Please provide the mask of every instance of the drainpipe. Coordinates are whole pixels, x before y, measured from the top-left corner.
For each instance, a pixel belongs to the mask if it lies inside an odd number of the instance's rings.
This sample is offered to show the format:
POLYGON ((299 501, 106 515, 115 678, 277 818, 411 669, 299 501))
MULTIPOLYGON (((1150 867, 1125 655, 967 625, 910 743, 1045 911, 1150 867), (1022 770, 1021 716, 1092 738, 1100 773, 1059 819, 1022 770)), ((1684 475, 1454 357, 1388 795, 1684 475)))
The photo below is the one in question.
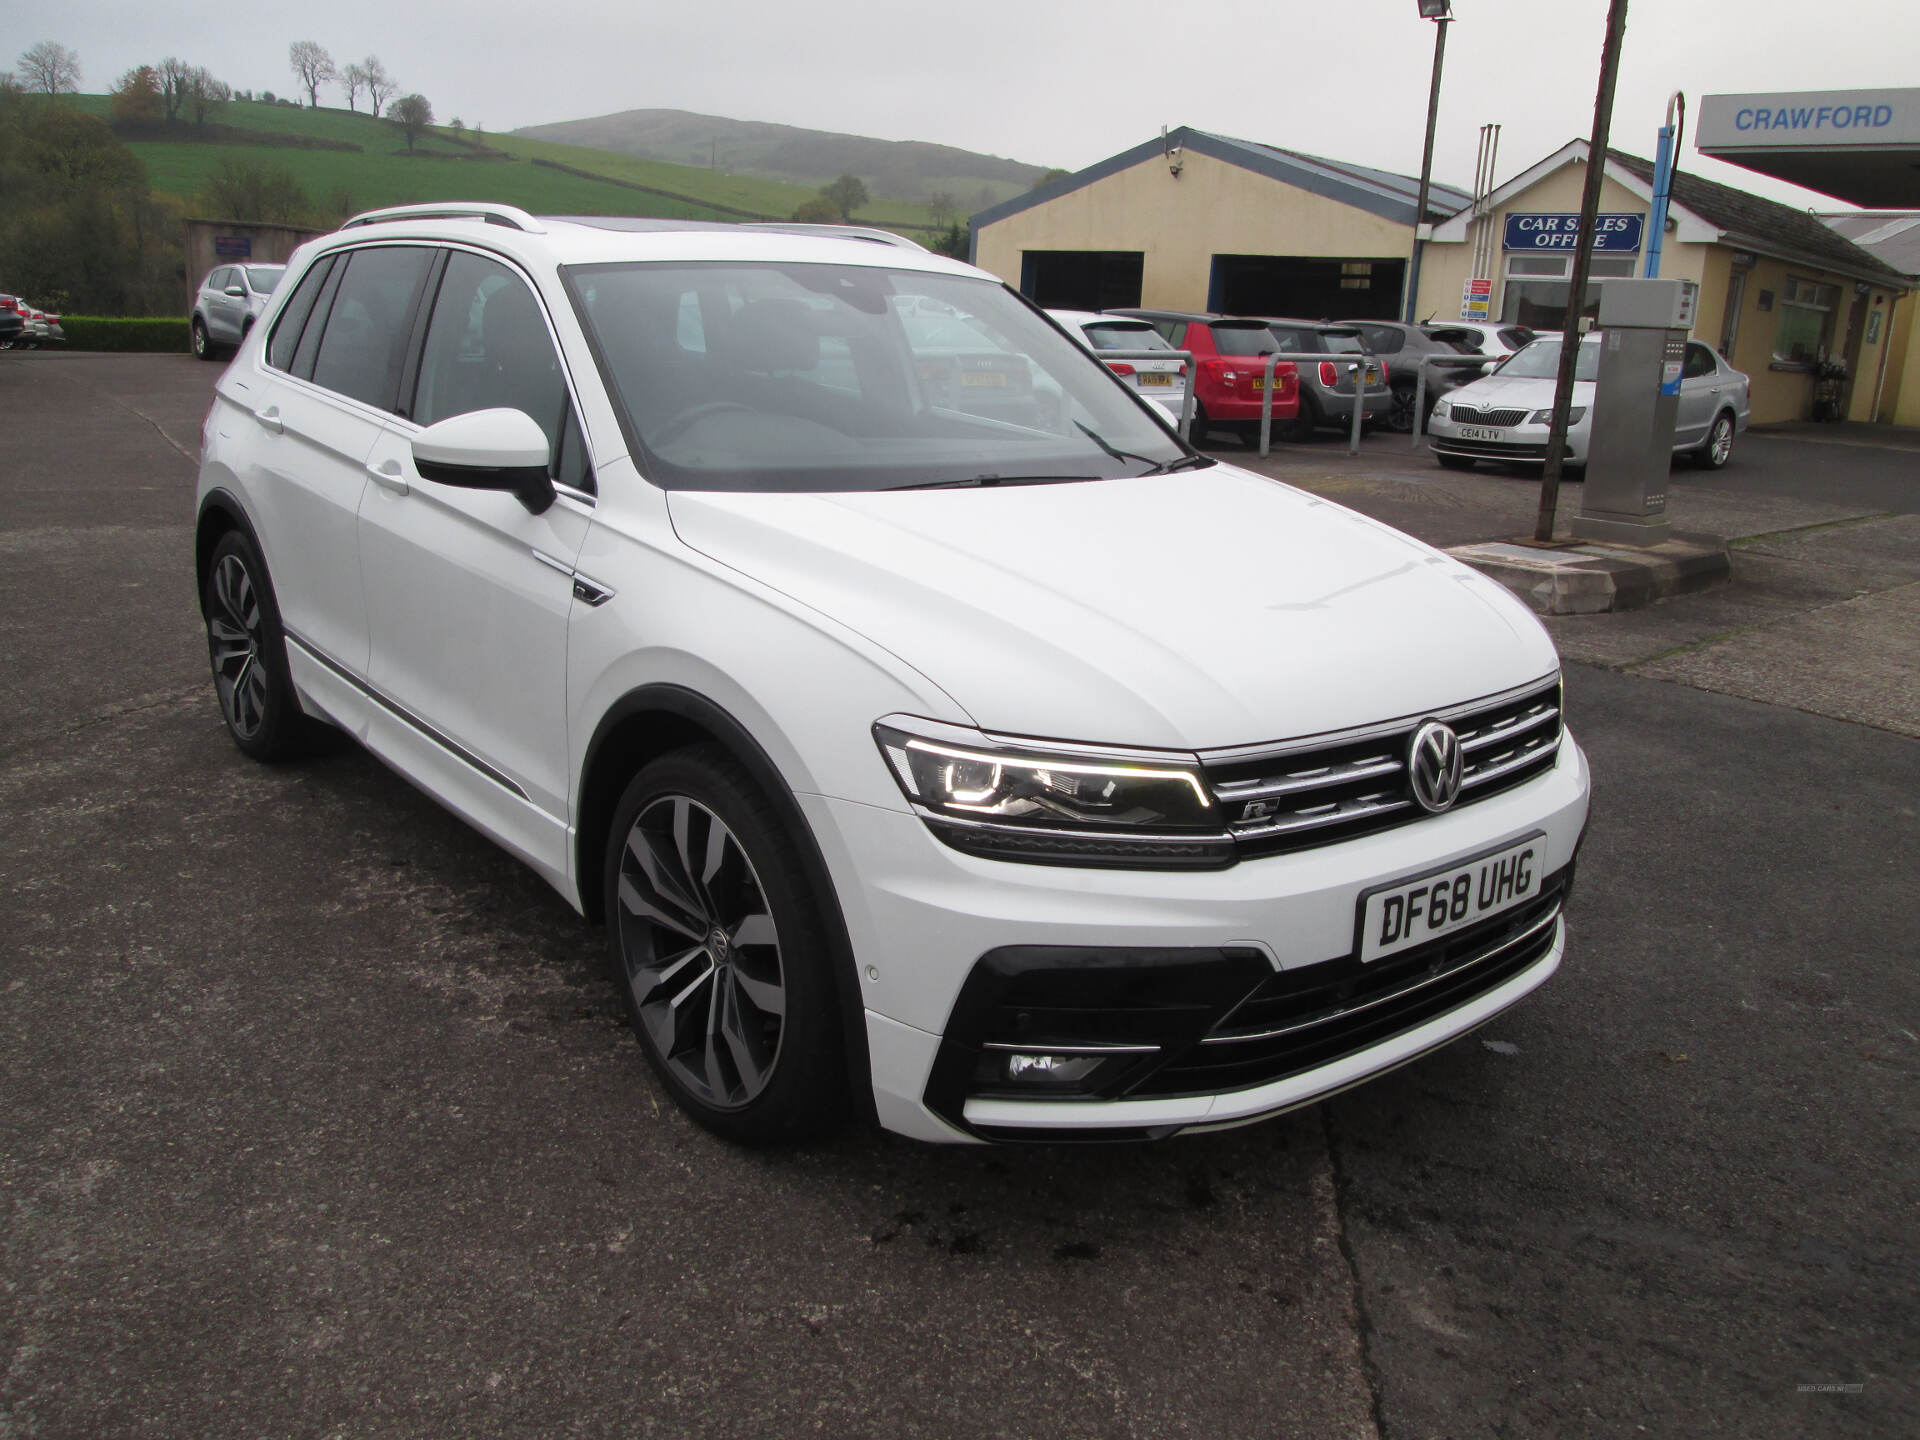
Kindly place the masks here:
POLYGON ((1680 137, 1684 130, 1685 116, 1684 93, 1676 91, 1671 95, 1667 106, 1665 123, 1659 131, 1649 226, 1652 232, 1647 242, 1644 275, 1648 278, 1657 278, 1659 274, 1673 175, 1677 168, 1680 137))

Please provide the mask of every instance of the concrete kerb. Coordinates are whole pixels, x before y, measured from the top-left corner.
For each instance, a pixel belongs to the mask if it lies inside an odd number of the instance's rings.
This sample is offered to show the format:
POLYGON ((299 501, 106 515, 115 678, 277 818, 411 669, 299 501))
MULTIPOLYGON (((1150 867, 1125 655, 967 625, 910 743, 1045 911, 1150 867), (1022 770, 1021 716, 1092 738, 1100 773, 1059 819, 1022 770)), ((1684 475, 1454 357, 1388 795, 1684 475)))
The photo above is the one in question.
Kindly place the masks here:
POLYGON ((1673 595, 1700 590, 1730 577, 1731 561, 1727 541, 1709 535, 1674 535, 1658 545, 1643 547, 1584 542, 1542 544, 1530 539, 1481 542, 1453 547, 1447 553, 1505 585, 1542 615, 1573 615, 1637 609, 1673 595))

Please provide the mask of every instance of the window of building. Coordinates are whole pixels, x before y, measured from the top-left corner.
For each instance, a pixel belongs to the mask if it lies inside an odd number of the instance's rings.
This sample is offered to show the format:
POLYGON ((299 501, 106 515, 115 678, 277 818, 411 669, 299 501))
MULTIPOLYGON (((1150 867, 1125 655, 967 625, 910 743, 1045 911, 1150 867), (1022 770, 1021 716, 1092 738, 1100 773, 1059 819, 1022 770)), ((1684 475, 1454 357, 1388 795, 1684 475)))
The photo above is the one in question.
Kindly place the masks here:
POLYGON ((1818 361, 1830 349, 1841 287, 1790 277, 1779 296, 1773 358, 1776 364, 1810 365, 1818 361))
MULTIPOLYGON (((1514 254, 1507 258, 1501 322, 1543 330, 1564 330, 1570 294, 1572 254, 1550 255, 1514 254)), ((1593 255, 1582 314, 1597 318, 1601 281, 1613 278, 1630 278, 1637 273, 1639 261, 1637 256, 1593 255)))

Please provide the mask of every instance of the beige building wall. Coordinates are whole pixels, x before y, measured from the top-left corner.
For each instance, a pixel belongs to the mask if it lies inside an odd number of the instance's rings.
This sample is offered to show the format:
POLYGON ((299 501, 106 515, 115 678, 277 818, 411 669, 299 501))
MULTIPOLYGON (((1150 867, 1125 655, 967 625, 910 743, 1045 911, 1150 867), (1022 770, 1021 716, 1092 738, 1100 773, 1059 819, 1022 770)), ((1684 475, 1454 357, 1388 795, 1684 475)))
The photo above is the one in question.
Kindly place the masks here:
POLYGON ((1889 359, 1877 418, 1883 423, 1920 427, 1920 324, 1916 324, 1916 309, 1920 307, 1920 298, 1910 293, 1894 306, 1889 326, 1889 359))
MULTIPOLYGON (((1773 355, 1788 276, 1840 286, 1842 299, 1835 317, 1831 347, 1837 354, 1845 346, 1847 315, 1855 296, 1855 281, 1820 269, 1759 256, 1747 272, 1729 362, 1750 376, 1753 422, 1762 424, 1807 419, 1812 411, 1814 378, 1803 369, 1775 369, 1773 355), (1762 291, 1772 292, 1773 308, 1765 313, 1759 309, 1762 291)), ((1669 233, 1662 252, 1661 277, 1692 279, 1701 286, 1693 337, 1719 349, 1725 334, 1735 248, 1724 244, 1679 243, 1669 233)), ((1586 162, 1576 159, 1509 199, 1491 215, 1495 246, 1492 305, 1493 317, 1501 316, 1505 298, 1505 254, 1498 248, 1508 212, 1576 213, 1581 205, 1586 162)), ((1416 313, 1420 318, 1451 319, 1458 317, 1464 283, 1469 277, 1473 247, 1469 243, 1428 244, 1424 255, 1416 313)), ((1884 320, 1879 344, 1862 346, 1848 413, 1850 419, 1870 419, 1881 357, 1894 329, 1884 320)), ((1600 209, 1604 212, 1648 213, 1649 201, 1610 178, 1603 180, 1600 209)), ((1904 369, 1900 391, 1913 418, 1901 423, 1920 423, 1920 355, 1904 369)), ((1890 292, 1878 288, 1869 295, 1869 306, 1890 304, 1890 292)), ((1900 413, 1901 401, 1882 401, 1882 414, 1900 413)), ((1918 341, 1908 337, 1900 342, 1910 354, 1918 341)))
POLYGON ((983 227, 977 235, 976 264, 1018 287, 1025 251, 1138 251, 1144 254, 1141 303, 1145 307, 1200 310, 1206 306, 1212 259, 1217 254, 1277 255, 1353 259, 1398 259, 1410 254, 1412 228, 1188 149, 1180 176, 1174 177, 1160 156, 983 227))
MULTIPOLYGON (((1491 315, 1496 320, 1502 316, 1505 298, 1505 262, 1507 253, 1500 248, 1508 213, 1578 213, 1581 207, 1586 174, 1584 160, 1575 160, 1505 201, 1490 217, 1493 239, 1492 276, 1472 277, 1472 241, 1425 246, 1415 317, 1443 321, 1459 318, 1464 285, 1469 278, 1491 278, 1494 282, 1491 315)), ((1662 277, 1692 279, 1702 284, 1699 334, 1708 335, 1707 245, 1676 243, 1670 234, 1662 251, 1662 277)), ((1649 213, 1651 203, 1609 177, 1602 182, 1600 209, 1603 213, 1649 213)), ((1722 277, 1721 295, 1712 300, 1711 324, 1717 328, 1725 285, 1722 277)))

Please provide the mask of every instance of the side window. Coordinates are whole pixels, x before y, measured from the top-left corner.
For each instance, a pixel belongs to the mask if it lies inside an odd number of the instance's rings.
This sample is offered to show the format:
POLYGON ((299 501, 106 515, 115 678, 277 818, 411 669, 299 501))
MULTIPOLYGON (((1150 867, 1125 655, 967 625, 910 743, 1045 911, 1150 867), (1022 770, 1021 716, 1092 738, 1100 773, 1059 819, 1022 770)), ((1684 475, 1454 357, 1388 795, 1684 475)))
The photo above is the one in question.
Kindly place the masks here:
POLYGON ((1694 378, 1713 374, 1717 368, 1713 352, 1703 344, 1696 342, 1689 342, 1687 346, 1683 374, 1685 378, 1694 378))
POLYGON ((309 268, 278 318, 268 344, 267 355, 269 365, 282 371, 290 368, 304 327, 334 263, 333 256, 325 256, 309 268))
POLYGON ((415 295, 426 274, 434 252, 421 246, 390 246, 354 250, 345 262, 345 277, 339 282, 314 363, 312 380, 319 385, 381 409, 389 406, 402 361, 415 295))
POLYGON ((428 328, 413 405, 413 419, 422 426, 478 410, 501 407, 522 410, 539 423, 547 436, 557 478, 582 490, 585 459, 577 425, 572 424, 567 388, 539 303, 525 281, 503 264, 465 251, 451 252, 428 328))

